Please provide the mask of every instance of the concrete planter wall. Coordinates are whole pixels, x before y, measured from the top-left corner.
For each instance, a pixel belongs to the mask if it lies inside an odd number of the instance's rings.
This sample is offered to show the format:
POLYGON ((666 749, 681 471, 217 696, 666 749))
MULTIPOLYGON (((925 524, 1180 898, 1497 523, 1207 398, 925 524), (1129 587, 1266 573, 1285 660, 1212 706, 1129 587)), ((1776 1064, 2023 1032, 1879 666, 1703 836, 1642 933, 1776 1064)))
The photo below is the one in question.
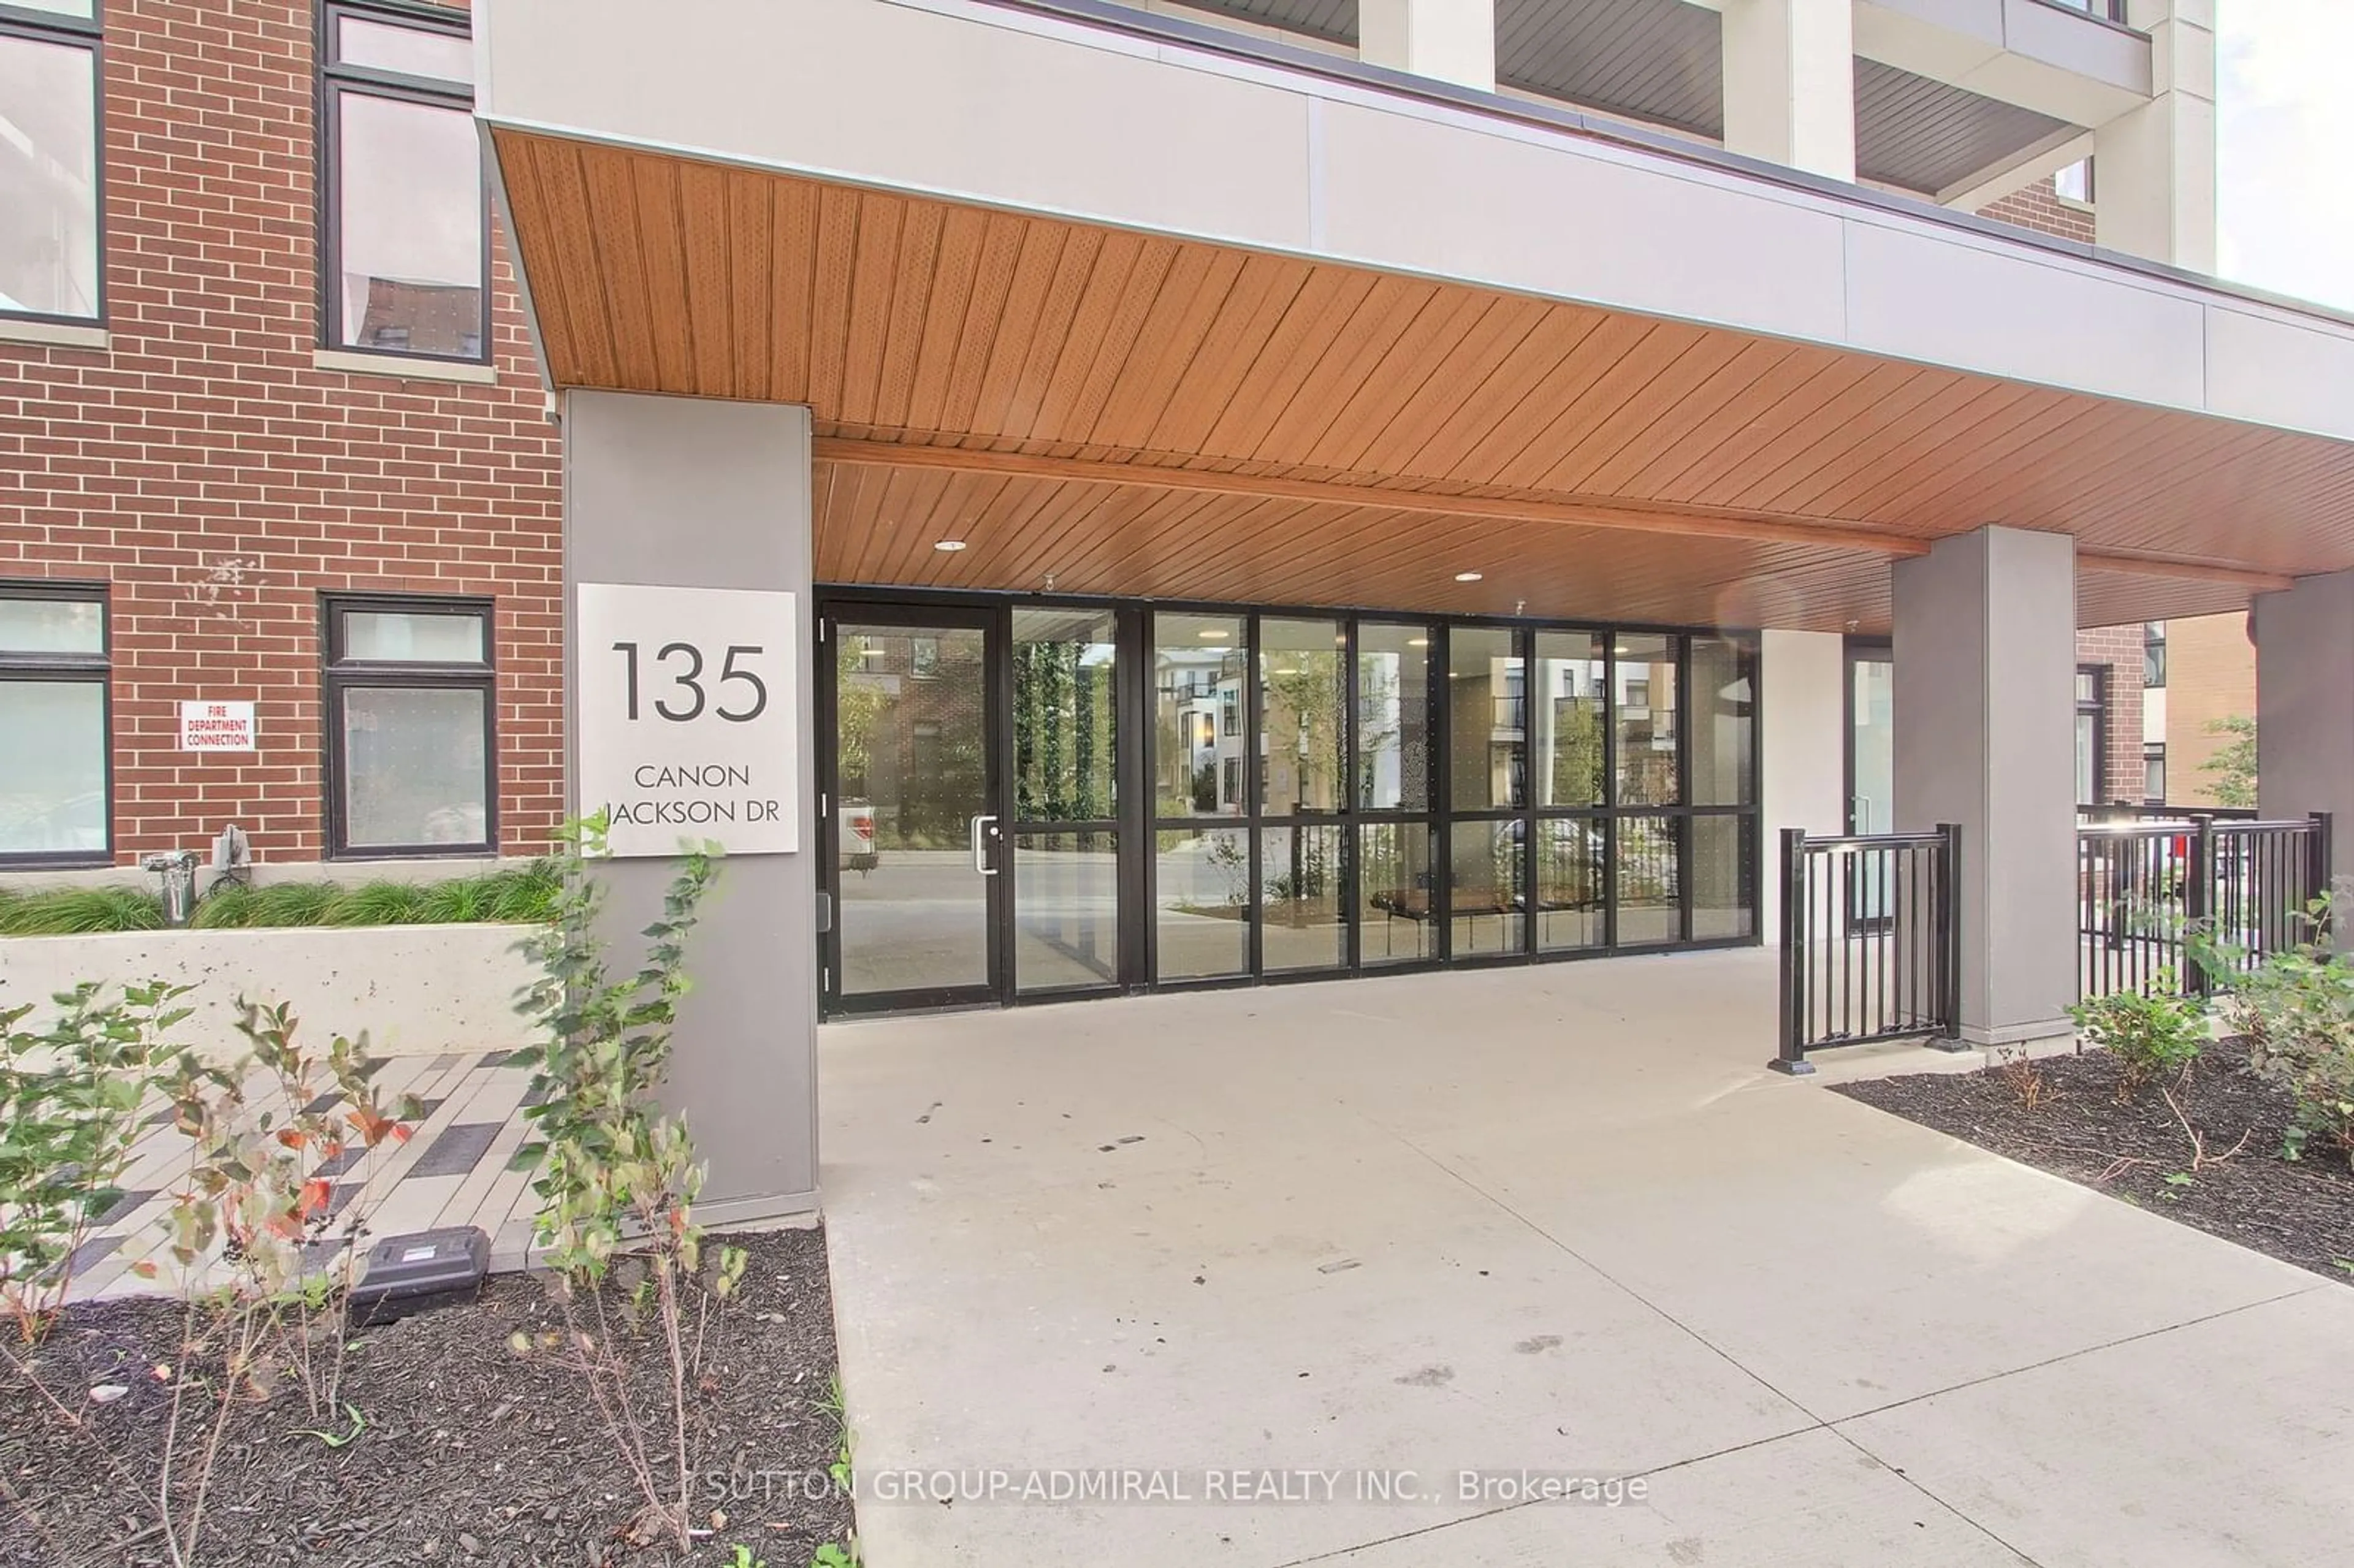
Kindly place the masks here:
POLYGON ((514 948, 529 928, 513 925, 464 925, 175 930, 79 936, 0 938, 0 1007, 36 1001, 36 1019, 45 1016, 47 999, 86 980, 117 984, 158 980, 197 988, 183 1001, 196 1011, 177 1031, 177 1041, 212 1054, 234 1055, 245 1047, 234 1026, 239 996, 291 1003, 309 1044, 323 1051, 334 1035, 367 1033, 372 1053, 390 1056, 511 1049, 531 1042, 532 1031, 513 1008, 518 992, 536 977, 534 963, 514 948))

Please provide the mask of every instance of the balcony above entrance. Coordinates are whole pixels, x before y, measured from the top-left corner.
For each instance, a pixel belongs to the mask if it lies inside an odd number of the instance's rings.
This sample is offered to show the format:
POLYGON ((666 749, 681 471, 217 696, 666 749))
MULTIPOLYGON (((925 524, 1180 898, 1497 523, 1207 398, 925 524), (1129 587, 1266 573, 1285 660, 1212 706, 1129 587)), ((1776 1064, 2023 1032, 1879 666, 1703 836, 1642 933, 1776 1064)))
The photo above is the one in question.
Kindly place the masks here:
POLYGON ((2005 235, 1937 208, 1711 151, 1651 143, 1472 90, 1234 55, 1002 5, 691 0, 653 30, 619 0, 490 0, 482 106, 551 376, 557 385, 806 403, 816 421, 816 574, 838 581, 1071 592, 1865 630, 1887 625, 1889 563, 1988 522, 2074 535, 2086 625, 2230 609, 2294 576, 2354 566, 2354 329, 2345 320, 2081 248, 2005 235))

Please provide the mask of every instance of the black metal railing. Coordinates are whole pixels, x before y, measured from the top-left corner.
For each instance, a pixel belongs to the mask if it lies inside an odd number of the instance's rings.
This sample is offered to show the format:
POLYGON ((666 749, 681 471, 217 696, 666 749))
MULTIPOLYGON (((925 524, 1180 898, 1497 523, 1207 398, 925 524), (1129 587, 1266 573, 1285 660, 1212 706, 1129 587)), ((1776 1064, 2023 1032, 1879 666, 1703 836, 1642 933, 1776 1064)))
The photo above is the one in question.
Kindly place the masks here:
POLYGON ((2118 801, 2105 804, 2080 804, 2076 809, 2080 826, 2105 821, 2184 821, 2204 817, 2231 821, 2255 821, 2259 814, 2254 809, 2167 804, 2152 804, 2118 801))
POLYGON ((2264 821, 2202 814, 2081 823, 2078 830, 2079 996, 2084 1000, 2121 992, 2196 994, 2207 989, 2207 976, 2189 952, 2188 937, 2195 929, 2210 934, 2222 960, 2246 969, 2310 937, 2307 906, 2329 885, 2331 821, 2326 812, 2302 820, 2264 821))
POLYGON ((1782 836, 1779 1047, 1772 1066, 1793 1075, 1811 1072, 1807 1054, 1824 1047, 1923 1036, 1954 1037, 1957 1034, 1959 986, 1958 828, 1948 823, 1925 833, 1810 838, 1800 829, 1785 829, 1782 836))

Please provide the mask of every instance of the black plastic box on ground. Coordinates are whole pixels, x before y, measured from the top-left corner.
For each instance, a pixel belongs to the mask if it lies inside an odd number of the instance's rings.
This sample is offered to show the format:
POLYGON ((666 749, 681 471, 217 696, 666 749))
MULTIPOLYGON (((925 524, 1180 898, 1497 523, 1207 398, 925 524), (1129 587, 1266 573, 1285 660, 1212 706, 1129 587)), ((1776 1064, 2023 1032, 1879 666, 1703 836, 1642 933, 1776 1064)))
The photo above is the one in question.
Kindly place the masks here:
POLYGON ((472 1300, 477 1296, 487 1273, 489 1237, 477 1227, 454 1227, 387 1237, 371 1246, 361 1278, 351 1293, 349 1307, 355 1322, 380 1325, 432 1308, 472 1300))

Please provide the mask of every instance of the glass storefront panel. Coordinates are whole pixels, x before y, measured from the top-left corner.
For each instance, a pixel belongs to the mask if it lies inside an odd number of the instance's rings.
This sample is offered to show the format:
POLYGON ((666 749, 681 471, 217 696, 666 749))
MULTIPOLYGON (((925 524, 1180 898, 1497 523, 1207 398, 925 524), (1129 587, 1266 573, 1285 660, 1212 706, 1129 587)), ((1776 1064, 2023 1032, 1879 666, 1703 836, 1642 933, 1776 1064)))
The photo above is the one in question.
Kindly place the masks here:
POLYGON ((1700 815, 1692 818, 1691 867, 1693 908, 1691 940, 1719 940, 1750 937, 1755 931, 1755 913, 1749 890, 1754 885, 1757 823, 1752 816, 1739 815, 1700 815))
POLYGON ((1344 829, 1337 823, 1267 827, 1261 830, 1260 873, 1263 968, 1267 972, 1337 968, 1346 961, 1346 929, 1341 895, 1344 829))
POLYGON ((1450 727, 1451 806, 1460 811, 1520 808, 1525 801, 1526 727, 1524 672, 1509 629, 1458 626, 1449 632, 1448 697, 1451 706, 1450 727))
POLYGON ((1108 820, 1117 815, 1117 645, 1115 615, 1108 609, 1015 609, 1013 614, 1014 680, 1015 816, 1019 821, 1066 822, 1108 820))
POLYGON ((1021 833, 1014 844, 1014 980, 1022 992, 1115 985, 1119 980, 1119 872, 1117 834, 1104 832, 1021 833))
POLYGON ((1431 872, 1432 830, 1426 822, 1369 822, 1359 826, 1358 909, 1361 962, 1367 967, 1419 961, 1434 956, 1435 892, 1431 872))
POLYGON ((1759 672, 1753 636, 1631 630, 1027 601, 1013 606, 838 611, 838 660, 830 660, 842 856, 831 872, 840 928, 828 1005, 924 1005, 917 992, 986 991, 999 998, 1416 965, 1754 939, 1763 835, 1755 812, 1759 672), (976 864, 974 835, 996 848, 976 864))
POLYGON ((1607 844, 1607 823, 1597 818, 1540 819, 1536 824, 1536 880, 1537 938, 1540 950, 1564 950, 1600 947, 1606 942, 1605 868, 1607 844))
POLYGON ((1358 630, 1355 804, 1361 809, 1421 810, 1429 807, 1433 716, 1429 710, 1430 627, 1365 622, 1358 630))
POLYGON ((1616 728, 1617 786, 1617 804, 1622 807, 1680 804, 1682 789, 1677 761, 1678 638, 1665 635, 1628 633, 1616 638, 1616 728))
POLYGON ((1263 761, 1264 795, 1261 812, 1273 816, 1338 811, 1342 805, 1345 736, 1345 641, 1341 624, 1335 620, 1269 618, 1261 621, 1259 652, 1263 733, 1257 751, 1263 761))
POLYGON ((1161 829, 1156 832, 1155 872, 1157 979, 1169 981, 1247 974, 1250 903, 1248 829, 1241 826, 1200 829, 1161 829))
POLYGON ((1525 926, 1522 891, 1522 845, 1526 828, 1522 821, 1457 821, 1451 827, 1450 924, 1451 953, 1458 959, 1525 951, 1525 926))
POLYGON ((1160 817, 1225 817, 1244 815, 1248 802, 1245 762, 1248 758, 1246 623, 1241 616, 1158 613, 1153 616, 1154 811, 1160 817))
POLYGON ((1605 640, 1598 634, 1581 632, 1539 632, 1535 641, 1534 693, 1530 714, 1532 749, 1536 763, 1536 804, 1541 807, 1590 807, 1605 804, 1606 771, 1605 724, 1606 689, 1605 640))
POLYGON ((1702 806, 1750 805, 1754 796, 1755 730, 1755 670, 1754 651, 1748 640, 1695 635, 1690 641, 1691 702, 1694 711, 1690 746, 1691 801, 1702 806))
POLYGON ((1678 820, 1672 817, 1638 816, 1621 819, 1615 823, 1617 860, 1617 942, 1621 948, 1681 941, 1681 925, 1678 820))

